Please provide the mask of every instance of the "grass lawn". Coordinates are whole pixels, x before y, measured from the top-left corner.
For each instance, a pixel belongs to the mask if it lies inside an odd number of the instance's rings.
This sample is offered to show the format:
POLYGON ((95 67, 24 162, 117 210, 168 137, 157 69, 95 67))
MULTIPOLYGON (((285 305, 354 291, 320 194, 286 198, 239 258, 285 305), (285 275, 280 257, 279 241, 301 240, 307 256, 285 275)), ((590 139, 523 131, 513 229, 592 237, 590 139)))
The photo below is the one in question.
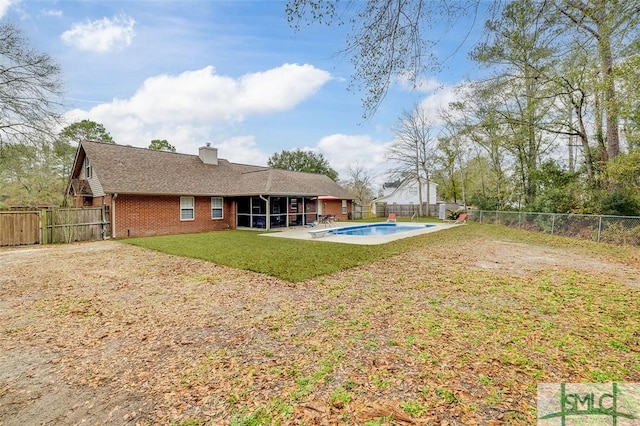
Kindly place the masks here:
POLYGON ((569 247, 582 246, 590 247, 604 254, 616 251, 621 255, 620 249, 571 239, 559 239, 541 234, 521 233, 508 228, 485 226, 472 223, 466 225, 443 231, 395 241, 386 244, 370 246, 363 246, 307 240, 300 240, 280 238, 265 238, 256 231, 247 231, 239 230, 126 239, 121 241, 126 243, 170 254, 208 261, 225 266, 262 273, 293 282, 301 281, 318 276, 325 275, 357 266, 365 265, 377 260, 409 251, 420 245, 437 243, 450 245, 449 250, 455 250, 456 241, 477 237, 491 235, 502 238, 508 238, 569 247))
MULTIPOLYGON (((418 243, 414 237, 376 246, 365 246, 281 238, 267 238, 260 236, 258 231, 233 230, 228 231, 126 239, 123 242, 169 254, 205 260, 218 264, 271 275, 292 282, 296 282, 369 263, 379 259, 411 250, 418 243)), ((434 235, 435 240, 442 237, 434 235)))

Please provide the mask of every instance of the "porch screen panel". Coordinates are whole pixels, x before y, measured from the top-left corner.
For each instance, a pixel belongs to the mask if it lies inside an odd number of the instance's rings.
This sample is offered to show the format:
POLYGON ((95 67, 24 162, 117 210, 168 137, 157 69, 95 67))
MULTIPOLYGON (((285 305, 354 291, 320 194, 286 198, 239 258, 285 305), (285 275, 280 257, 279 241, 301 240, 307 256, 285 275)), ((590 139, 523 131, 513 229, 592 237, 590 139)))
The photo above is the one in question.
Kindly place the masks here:
POLYGON ((266 202, 259 197, 251 197, 251 214, 252 218, 251 227, 255 228, 266 229, 266 202))
POLYGON ((304 202, 305 208, 305 217, 304 224, 308 224, 312 223, 317 220, 318 217, 317 206, 320 201, 315 198, 305 198, 305 204, 304 202))
POLYGON ((270 202, 270 228, 286 227, 287 211, 287 197, 271 197, 270 202))
POLYGON ((288 208, 289 220, 289 226, 298 226, 303 225, 303 217, 302 212, 304 208, 302 202, 302 198, 290 197, 289 202, 288 208))

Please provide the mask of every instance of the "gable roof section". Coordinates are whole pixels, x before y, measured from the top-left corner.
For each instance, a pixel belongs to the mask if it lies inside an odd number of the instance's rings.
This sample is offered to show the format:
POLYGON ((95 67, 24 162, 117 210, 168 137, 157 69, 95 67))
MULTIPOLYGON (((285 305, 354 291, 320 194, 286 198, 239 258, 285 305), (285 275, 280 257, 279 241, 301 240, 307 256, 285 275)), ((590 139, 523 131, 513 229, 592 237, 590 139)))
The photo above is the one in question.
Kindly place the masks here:
MULTIPOLYGON (((383 201, 387 199, 391 198, 397 194, 405 191, 409 188, 411 184, 416 182, 409 179, 411 178, 406 178, 401 181, 390 182, 383 184, 383 189, 390 189, 390 192, 380 197, 375 198, 373 201, 383 201)), ((432 180, 428 182, 428 185, 438 187, 438 184, 432 180)), ((426 187, 427 183, 424 183, 423 186, 426 187)))
POLYGON ((165 195, 237 196, 246 195, 297 195, 306 196, 329 195, 349 199, 353 198, 350 193, 325 175, 287 171, 260 166, 256 166, 233 163, 220 158, 217 165, 204 164, 197 155, 190 155, 119 145, 85 141, 80 144, 73 171, 72 179, 78 176, 85 153, 91 162, 94 174, 99 180, 106 193, 165 195))

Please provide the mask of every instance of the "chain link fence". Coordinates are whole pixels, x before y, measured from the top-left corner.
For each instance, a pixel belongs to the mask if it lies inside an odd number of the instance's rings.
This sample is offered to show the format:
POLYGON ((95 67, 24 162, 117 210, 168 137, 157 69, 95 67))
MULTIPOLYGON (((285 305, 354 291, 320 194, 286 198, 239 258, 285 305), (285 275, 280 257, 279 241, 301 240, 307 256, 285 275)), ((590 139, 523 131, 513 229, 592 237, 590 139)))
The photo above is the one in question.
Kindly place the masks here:
POLYGON ((640 217, 593 215, 517 212, 470 210, 469 215, 469 220, 487 224, 495 224, 532 231, 547 233, 553 235, 565 236, 615 244, 634 245, 640 245, 640 217))

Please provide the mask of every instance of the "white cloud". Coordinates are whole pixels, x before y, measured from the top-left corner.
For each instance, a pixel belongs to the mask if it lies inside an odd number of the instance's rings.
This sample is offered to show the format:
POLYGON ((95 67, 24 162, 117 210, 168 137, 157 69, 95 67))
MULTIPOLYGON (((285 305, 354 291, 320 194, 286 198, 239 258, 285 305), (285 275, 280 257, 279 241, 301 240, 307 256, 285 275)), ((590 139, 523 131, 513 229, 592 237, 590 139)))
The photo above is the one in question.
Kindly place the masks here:
POLYGON ((449 110, 449 104, 453 102, 460 101, 464 99, 466 88, 463 86, 444 86, 442 89, 434 92, 423 100, 419 104, 424 111, 426 116, 430 118, 432 124, 436 125, 443 124, 441 117, 441 111, 445 110, 449 110))
POLYGON ((74 122, 80 121, 84 119, 89 119, 89 116, 87 112, 80 109, 72 109, 74 110, 69 110, 64 113, 64 118, 62 121, 64 122, 63 127, 74 122))
POLYGON ((0 18, 4 17, 7 12, 11 6, 19 4, 22 0, 0 0, 0 18))
POLYGON ((117 143, 121 144, 144 147, 153 139, 166 139, 182 153, 196 153, 198 147, 207 141, 220 148, 220 156, 234 161, 255 164, 266 164, 267 155, 259 150, 252 136, 233 137, 229 134, 228 128, 244 120, 246 116, 275 113, 290 110, 319 90, 332 77, 329 73, 309 65, 286 64, 263 72, 247 74, 238 78, 218 75, 211 66, 198 70, 185 72, 176 76, 162 75, 148 78, 129 99, 115 99, 109 103, 100 104, 87 111, 77 110, 69 111, 66 115, 69 123, 83 119, 89 119, 103 124, 117 143))
POLYGON ((219 148, 219 152, 220 157, 237 163, 255 165, 267 165, 268 155, 265 153, 258 147, 254 136, 236 136, 214 145, 219 148))
POLYGON ((332 77, 328 72, 318 69, 308 64, 301 65, 295 64, 284 64, 283 66, 259 73, 249 74, 241 78, 238 83, 239 89, 239 95, 235 100, 236 109, 258 112, 264 112, 276 110, 285 110, 298 103, 314 93, 332 77))
MULTIPOLYGON (((356 135, 334 134, 322 138, 316 146, 308 149, 322 153, 332 166, 339 174, 341 179, 349 179, 348 168, 356 163, 370 172, 374 177, 374 184, 380 186, 389 179, 388 173, 393 165, 388 159, 388 150, 394 141, 377 141, 369 135, 356 135)), ((464 86, 443 86, 435 81, 432 85, 434 91, 423 100, 418 106, 424 110, 434 126, 439 126, 443 123, 439 113, 443 110, 447 110, 450 103, 461 99, 465 90, 464 86)))
POLYGON ((437 125, 442 124, 442 120, 439 113, 444 110, 449 110, 449 104, 456 101, 459 101, 464 98, 465 94, 468 90, 464 83, 453 86, 445 84, 433 78, 427 79, 417 79, 415 88, 407 76, 400 76, 397 80, 399 84, 404 90, 423 93, 427 96, 419 103, 419 107, 423 110, 430 119, 432 124, 437 125))
POLYGON ((41 10, 41 12, 43 15, 55 17, 61 17, 63 16, 63 12, 62 10, 52 9, 45 9, 41 10))
POLYGON ((388 167, 387 156, 388 142, 375 141, 370 135, 356 135, 334 134, 322 138, 313 150, 322 153, 329 163, 339 174, 340 179, 349 179, 349 167, 357 165, 369 171, 374 176, 376 182, 385 180, 385 175, 388 167))
POLYGON ((134 96, 127 100, 115 100, 109 104, 100 105, 99 109, 107 109, 114 115, 132 114, 147 123, 172 121, 182 123, 186 122, 201 123, 216 121, 242 121, 246 115, 288 110, 313 94, 332 77, 329 73, 309 65, 285 64, 279 67, 263 72, 248 74, 237 79, 216 74, 214 67, 210 66, 194 71, 188 71, 176 76, 162 75, 148 78, 134 96))
POLYGON ((248 74, 237 79, 216 74, 214 68, 210 66, 194 71, 188 71, 176 76, 163 75, 148 78, 130 99, 115 99, 110 103, 98 105, 90 110, 90 114, 109 121, 118 121, 128 118, 133 118, 139 121, 141 125, 172 124, 204 125, 219 122, 240 122, 248 115, 272 113, 289 110, 313 94, 331 78, 329 73, 309 65, 285 64, 283 66, 259 73, 248 74))
POLYGON ((64 42, 80 50, 93 51, 103 53, 107 52, 130 45, 135 35, 133 28, 136 20, 123 14, 112 17, 114 19, 104 18, 94 21, 89 21, 74 24, 71 29, 64 32, 61 37, 64 42))
POLYGON ((419 78, 412 82, 409 77, 404 75, 400 75, 397 80, 401 88, 405 90, 413 92, 414 91, 426 93, 432 92, 444 86, 443 84, 436 79, 432 78, 419 78))

